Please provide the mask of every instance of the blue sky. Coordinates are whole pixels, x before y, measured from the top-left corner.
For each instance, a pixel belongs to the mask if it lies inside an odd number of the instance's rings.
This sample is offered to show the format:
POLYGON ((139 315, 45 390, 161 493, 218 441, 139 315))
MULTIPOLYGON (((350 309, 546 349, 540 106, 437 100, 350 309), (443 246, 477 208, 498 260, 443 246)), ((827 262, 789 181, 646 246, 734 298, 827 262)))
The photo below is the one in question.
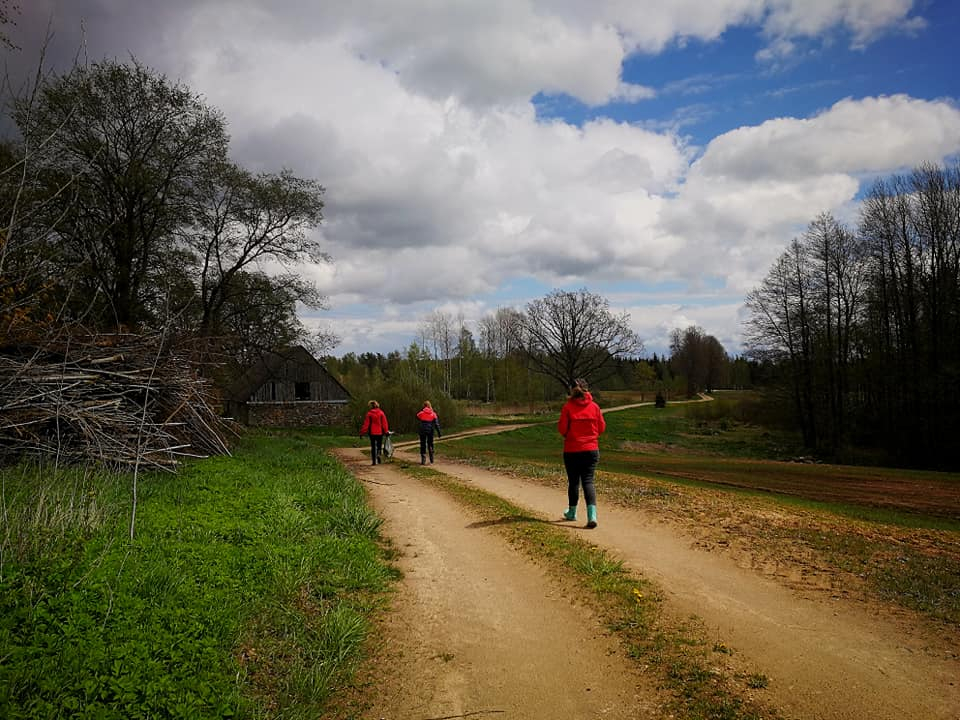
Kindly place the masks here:
POLYGON ((23 49, 7 60, 23 72, 35 62, 48 20, 56 32, 46 57, 54 68, 68 65, 83 40, 88 59, 132 56, 201 93, 229 119, 234 159, 254 169, 277 171, 284 165, 327 186, 326 219, 316 236, 335 262, 297 268, 330 296, 330 310, 302 313, 306 324, 333 330, 342 340, 333 353, 402 350, 415 340, 428 314, 440 312, 475 330, 477 320, 503 306, 518 307, 554 288, 588 288, 627 313, 649 352, 664 352, 671 329, 695 323, 717 337, 731 354, 741 352, 743 299, 790 240, 823 210, 855 224, 858 200, 874 179, 927 162, 954 162, 960 149, 960 88, 955 76, 960 4, 952 0, 698 0, 651 1, 489 0, 437 3, 426 0, 228 0, 130 0, 34 0, 24 8, 14 36, 23 49))
POLYGON ((715 40, 674 43, 660 54, 637 53, 625 60, 622 71, 623 80, 656 88, 656 96, 637 103, 617 102, 593 108, 572 97, 539 94, 533 98, 539 116, 580 124, 590 119, 606 116, 627 122, 679 128, 695 145, 703 147, 716 136, 745 125, 756 125, 774 117, 806 117, 829 107, 839 99, 906 93, 913 97, 933 100, 944 97, 956 103, 960 86, 956 68, 960 58, 957 45, 960 34, 960 4, 951 2, 914 3, 922 13, 925 27, 886 35, 859 49, 851 48, 851 32, 838 28, 821 37, 805 39, 802 53, 775 64, 758 63, 757 56, 768 43, 757 26, 731 27, 715 40))

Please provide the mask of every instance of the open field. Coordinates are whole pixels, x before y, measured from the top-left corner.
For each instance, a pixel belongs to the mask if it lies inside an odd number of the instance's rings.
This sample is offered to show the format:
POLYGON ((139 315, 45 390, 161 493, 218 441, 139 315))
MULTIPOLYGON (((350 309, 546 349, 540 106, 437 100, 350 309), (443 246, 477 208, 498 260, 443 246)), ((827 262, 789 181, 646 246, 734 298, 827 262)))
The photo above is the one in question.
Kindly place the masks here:
MULTIPOLYGON (((601 463, 597 482, 602 501, 647 510, 678 526, 700 546, 736 557, 737 561, 796 589, 893 603, 952 624, 960 624, 960 476, 955 474, 819 464, 772 459, 795 456, 796 448, 791 438, 726 420, 710 422, 687 418, 683 404, 674 404, 662 411, 648 406, 606 414, 608 430, 601 442, 601 463)), ((544 484, 563 483, 560 442, 552 421, 502 434, 471 437, 444 444, 441 452, 485 467, 514 473, 544 484)))
MULTIPOLYGON (((960 474, 952 473, 825 464, 787 459, 800 456, 795 439, 785 434, 775 434, 763 429, 728 421, 706 422, 686 417, 688 405, 673 404, 664 409, 645 407, 607 414, 608 429, 601 443, 604 470, 687 484, 720 485, 768 493, 775 493, 817 502, 850 506, 846 509, 856 513, 855 507, 874 508, 946 519, 960 524, 960 474)), ((507 435, 494 435, 461 440, 453 451, 461 455, 467 450, 480 456, 508 461, 555 462, 560 442, 552 420, 536 426, 517 430, 507 435)))
POLYGON ((609 451, 606 466, 613 471, 677 481, 690 481, 780 494, 823 503, 883 509, 949 519, 960 524, 960 478, 953 474, 804 463, 697 457, 658 448, 647 452, 609 451))

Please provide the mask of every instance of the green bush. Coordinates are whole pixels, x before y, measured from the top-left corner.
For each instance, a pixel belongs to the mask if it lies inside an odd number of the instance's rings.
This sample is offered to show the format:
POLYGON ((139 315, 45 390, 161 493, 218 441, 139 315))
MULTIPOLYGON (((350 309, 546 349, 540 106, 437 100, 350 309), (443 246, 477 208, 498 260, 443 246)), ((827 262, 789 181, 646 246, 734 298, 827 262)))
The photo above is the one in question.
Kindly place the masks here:
POLYGON ((776 429, 792 427, 787 420, 792 406, 782 398, 771 399, 758 393, 750 392, 729 393, 717 394, 712 401, 690 403, 684 406, 684 414, 690 420, 701 423, 717 423, 721 422, 746 424, 776 429))
POLYGON ((368 400, 377 400, 385 413, 391 430, 400 433, 416 433, 420 424, 415 415, 422 409, 424 400, 429 400, 438 416, 442 432, 457 425, 459 421, 459 408, 456 402, 447 395, 416 379, 409 379, 399 382, 382 382, 363 390, 364 395, 360 396, 356 393, 349 406, 349 413, 353 426, 359 430, 368 407, 368 400))

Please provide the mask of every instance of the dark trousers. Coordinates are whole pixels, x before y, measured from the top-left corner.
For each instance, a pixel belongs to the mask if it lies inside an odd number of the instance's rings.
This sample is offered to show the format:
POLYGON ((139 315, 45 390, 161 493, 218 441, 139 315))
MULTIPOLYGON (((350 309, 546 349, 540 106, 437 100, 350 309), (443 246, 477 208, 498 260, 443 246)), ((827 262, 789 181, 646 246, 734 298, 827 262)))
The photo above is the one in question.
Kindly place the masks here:
POLYGON ((370 440, 372 464, 376 464, 381 462, 381 455, 384 435, 378 435, 370 434, 369 436, 370 440))
POLYGON ((570 452, 563 452, 564 464, 568 479, 568 505, 572 507, 578 505, 580 487, 582 486, 584 498, 587 505, 596 505, 596 495, 594 481, 595 473, 599 458, 599 451, 593 449, 592 451, 570 452))
POLYGON ((420 450, 421 456, 425 456, 429 452, 431 459, 433 459, 434 453, 434 437, 432 431, 428 433, 419 432, 420 450))

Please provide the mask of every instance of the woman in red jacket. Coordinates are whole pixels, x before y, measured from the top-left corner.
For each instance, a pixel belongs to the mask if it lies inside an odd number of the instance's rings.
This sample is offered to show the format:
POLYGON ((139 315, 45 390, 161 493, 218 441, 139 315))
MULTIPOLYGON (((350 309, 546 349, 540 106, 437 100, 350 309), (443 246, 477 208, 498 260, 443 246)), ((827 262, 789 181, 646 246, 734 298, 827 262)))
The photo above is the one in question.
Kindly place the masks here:
POLYGON ((597 514, 594 478, 599 458, 599 435, 605 431, 605 421, 599 407, 593 400, 585 380, 576 380, 562 409, 558 423, 558 430, 564 438, 563 457, 568 480, 568 509, 562 514, 565 520, 575 520, 581 485, 587 506, 587 528, 597 527, 597 514))
POLYGON ((369 433, 371 450, 372 466, 382 462, 381 455, 384 437, 388 434, 388 422, 385 414, 380 408, 379 404, 375 399, 368 402, 369 409, 365 416, 360 432, 360 437, 369 433))
POLYGON ((430 401, 424 401, 423 408, 417 414, 417 418, 419 422, 419 436, 420 444, 421 464, 425 464, 428 450, 430 463, 434 463, 434 440, 433 436, 435 431, 437 438, 441 436, 438 416, 433 409, 430 401))

